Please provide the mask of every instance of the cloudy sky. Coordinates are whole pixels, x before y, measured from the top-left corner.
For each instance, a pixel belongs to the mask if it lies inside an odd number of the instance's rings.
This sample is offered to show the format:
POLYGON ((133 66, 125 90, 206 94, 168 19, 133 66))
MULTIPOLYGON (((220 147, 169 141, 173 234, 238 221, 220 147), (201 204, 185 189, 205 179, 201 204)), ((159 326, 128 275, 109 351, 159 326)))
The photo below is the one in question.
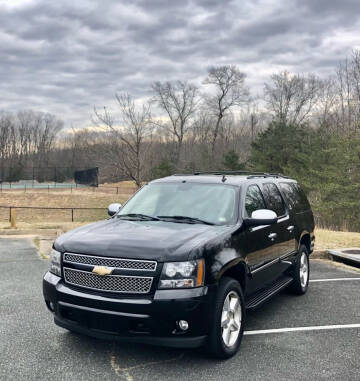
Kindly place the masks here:
POLYGON ((115 92, 127 91, 138 97, 149 97, 151 81, 159 80, 185 79, 199 84, 203 79, 210 64, 237 64, 247 75, 247 83, 254 93, 261 92, 263 84, 273 72, 284 69, 298 73, 311 72, 324 76, 333 71, 338 62, 360 45, 360 0, 140 0, 88 0, 57 0, 0 0, 0 109, 14 111, 22 109, 31 109, 51 112, 64 120, 67 126, 82 127, 89 125, 93 106, 110 105, 115 92))

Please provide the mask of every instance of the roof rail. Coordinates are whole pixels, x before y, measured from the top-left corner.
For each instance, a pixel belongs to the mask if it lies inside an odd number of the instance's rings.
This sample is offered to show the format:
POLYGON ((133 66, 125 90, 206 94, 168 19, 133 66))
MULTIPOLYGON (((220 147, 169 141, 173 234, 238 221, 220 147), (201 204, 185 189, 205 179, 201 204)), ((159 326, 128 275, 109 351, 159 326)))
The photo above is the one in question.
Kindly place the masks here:
POLYGON ((269 177, 282 178, 288 178, 288 177, 278 173, 267 173, 263 172, 241 171, 232 171, 221 170, 217 171, 208 171, 198 172, 183 174, 174 174, 174 176, 187 176, 196 175, 194 176, 201 175, 217 175, 221 176, 232 175, 242 175, 247 176, 248 179, 259 177, 263 177, 265 178, 269 177))
POLYGON ((267 177, 284 178, 290 178, 287 176, 285 176, 279 173, 262 173, 264 174, 259 174, 251 175, 247 177, 249 179, 258 177, 262 177, 267 178, 267 177))
POLYGON ((220 170, 218 171, 210 171, 198 172, 194 172, 193 175, 208 175, 206 174, 213 175, 260 175, 264 174, 262 172, 244 171, 232 171, 220 170))

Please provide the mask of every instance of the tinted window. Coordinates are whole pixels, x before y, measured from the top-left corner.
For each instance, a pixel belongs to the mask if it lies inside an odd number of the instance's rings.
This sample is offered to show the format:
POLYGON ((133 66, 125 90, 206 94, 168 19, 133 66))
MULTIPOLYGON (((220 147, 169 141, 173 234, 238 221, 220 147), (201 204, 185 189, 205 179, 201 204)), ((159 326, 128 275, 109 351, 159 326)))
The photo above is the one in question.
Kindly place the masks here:
POLYGON ((268 209, 273 210, 277 215, 278 216, 282 216, 286 213, 285 208, 284 202, 280 193, 276 185, 272 183, 268 183, 263 185, 263 191, 265 199, 268 209))
POLYGON ((280 184, 281 190, 282 190, 290 209, 294 209, 296 213, 297 212, 301 212, 310 209, 310 205, 304 192, 301 188, 297 183, 282 183, 280 184))
POLYGON ((299 209, 302 211, 309 210, 311 207, 305 193, 299 184, 293 183, 295 184, 292 184, 295 189, 298 196, 299 204, 299 209))
POLYGON ((260 209, 266 209, 265 203, 261 192, 259 187, 256 185, 252 185, 248 187, 245 200, 245 209, 248 217, 251 217, 253 211, 260 209))
POLYGON ((279 185, 282 192, 284 196, 290 210, 292 210, 294 209, 297 202, 297 196, 294 188, 291 183, 280 183, 279 185))

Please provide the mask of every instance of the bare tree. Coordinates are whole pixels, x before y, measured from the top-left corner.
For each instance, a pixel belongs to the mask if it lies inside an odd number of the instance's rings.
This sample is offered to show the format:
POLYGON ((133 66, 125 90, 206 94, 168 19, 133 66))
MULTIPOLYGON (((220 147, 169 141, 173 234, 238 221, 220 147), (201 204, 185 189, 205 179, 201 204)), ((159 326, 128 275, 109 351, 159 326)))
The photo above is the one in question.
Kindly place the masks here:
POLYGON ((360 129, 360 50, 354 50, 352 54, 352 59, 351 72, 353 92, 353 106, 355 113, 355 121, 354 130, 356 131, 360 129))
POLYGON ((354 50, 350 58, 347 58, 342 62, 339 65, 336 72, 336 81, 338 89, 339 103, 341 119, 341 127, 349 132, 356 132, 360 127, 360 50, 354 50))
POLYGON ((335 80, 332 76, 318 81, 319 89, 319 93, 318 98, 316 104, 312 113, 314 117, 313 119, 314 125, 317 125, 330 131, 331 130, 335 131, 336 130, 341 129, 342 125, 341 120, 341 115, 339 105, 339 97, 335 80))
POLYGON ((184 137, 185 137, 189 130, 191 118, 196 111, 198 90, 196 86, 182 81, 175 82, 156 82, 152 85, 152 89, 155 95, 154 99, 157 104, 167 115, 169 122, 161 125, 171 132, 176 141, 176 148, 173 161, 177 165, 179 165, 184 137))
POLYGON ((13 127, 13 122, 10 114, 5 113, 1 113, 0 116, 0 164, 1 168, 0 177, 0 181, 4 180, 6 175, 5 170, 7 163, 10 158, 11 154, 10 150, 11 148, 11 131, 13 127))
POLYGON ((193 136, 193 140, 201 145, 206 147, 209 143, 211 139, 212 123, 212 118, 206 110, 201 110, 197 114, 192 127, 191 131, 193 136))
POLYGON ((263 130, 268 124, 268 119, 266 114, 259 105, 258 98, 251 98, 244 108, 242 108, 239 114, 239 124, 245 128, 245 131, 243 131, 243 135, 250 137, 250 142, 254 141, 259 132, 263 130))
POLYGON ((213 66, 208 69, 208 75, 204 82, 206 84, 213 85, 215 88, 215 93, 205 95, 205 102, 211 112, 215 117, 215 122, 212 135, 211 150, 213 156, 217 139, 220 132, 222 120, 230 111, 233 106, 239 106, 245 102, 248 98, 248 89, 244 86, 245 78, 245 74, 239 70, 236 66, 230 65, 223 66, 213 66))
POLYGON ((265 83, 264 90, 264 95, 268 110, 272 114, 273 118, 283 123, 298 124, 306 121, 316 103, 318 95, 318 79, 313 75, 308 75, 307 77, 300 75, 294 75, 286 71, 271 75, 271 83, 265 83))
POLYGON ((352 125, 352 98, 351 83, 350 66, 347 57, 344 62, 340 63, 338 67, 336 72, 338 89, 339 100, 341 111, 341 127, 344 129, 350 130, 352 125))
POLYGON ((56 137, 63 127, 63 122, 57 119, 54 115, 46 113, 34 113, 32 120, 33 124, 31 128, 33 132, 33 137, 38 164, 40 166, 47 166, 49 161, 49 154, 54 147, 56 137))
POLYGON ((98 111, 95 107, 94 111, 96 124, 103 127, 111 132, 111 136, 116 139, 112 141, 112 153, 116 153, 119 163, 120 169, 123 173, 134 181, 138 187, 141 187, 143 179, 143 171, 146 158, 147 149, 150 143, 153 126, 151 119, 150 104, 143 104, 140 108, 136 107, 135 102, 129 94, 125 94, 116 95, 116 99, 120 114, 120 118, 117 122, 109 110, 105 106, 102 112, 98 111))

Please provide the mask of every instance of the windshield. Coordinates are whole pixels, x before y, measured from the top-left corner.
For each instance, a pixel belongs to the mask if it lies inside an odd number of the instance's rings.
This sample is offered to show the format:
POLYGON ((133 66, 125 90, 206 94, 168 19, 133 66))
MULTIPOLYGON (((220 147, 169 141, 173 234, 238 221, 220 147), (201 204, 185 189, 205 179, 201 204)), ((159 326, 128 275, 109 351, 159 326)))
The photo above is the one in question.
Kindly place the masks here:
POLYGON ((145 186, 130 199, 118 214, 118 216, 130 214, 141 214, 155 217, 159 216, 164 217, 178 216, 189 217, 205 221, 214 224, 221 225, 234 224, 236 205, 236 189, 231 186, 219 184, 177 183, 153 183, 145 186))

